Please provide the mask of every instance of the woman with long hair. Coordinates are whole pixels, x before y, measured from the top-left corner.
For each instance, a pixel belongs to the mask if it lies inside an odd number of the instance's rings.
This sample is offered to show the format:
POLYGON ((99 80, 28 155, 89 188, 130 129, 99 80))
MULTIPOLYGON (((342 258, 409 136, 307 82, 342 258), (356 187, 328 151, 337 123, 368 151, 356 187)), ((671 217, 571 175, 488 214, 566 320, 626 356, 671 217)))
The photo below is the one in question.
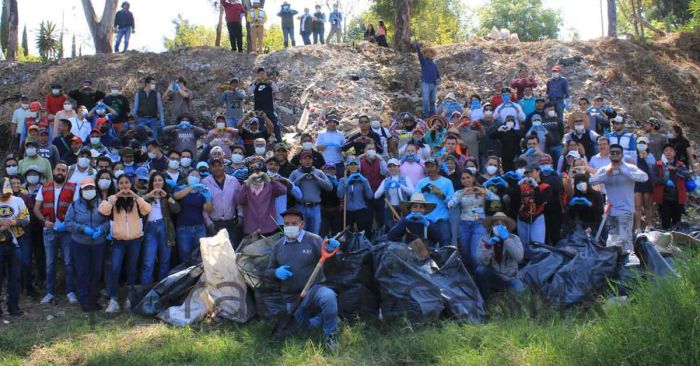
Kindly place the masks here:
POLYGON ((167 276, 170 266, 171 249, 176 243, 176 235, 172 215, 180 212, 180 204, 172 197, 169 187, 165 182, 166 178, 164 174, 159 172, 153 172, 150 177, 148 185, 148 193, 142 197, 153 207, 145 220, 145 241, 143 247, 141 278, 141 284, 146 285, 153 281, 154 266, 157 258, 159 264, 156 278, 158 282, 167 276))
POLYGON ((387 34, 387 29, 385 24, 383 20, 379 20, 378 28, 376 34, 376 41, 378 46, 385 47, 389 47, 386 36, 387 34))
POLYGON ((460 208, 459 248, 463 261, 471 272, 476 271, 477 261, 476 255, 480 239, 487 233, 482 223, 485 216, 485 199, 487 192, 484 188, 477 186, 477 181, 475 175, 470 171, 466 170, 461 173, 461 179, 463 188, 455 192, 448 203, 449 208, 456 207, 460 208))
MULTIPOLYGON (((118 302, 118 282, 125 256, 127 257, 127 283, 131 291, 136 284, 136 279, 142 238, 144 234, 142 218, 150 213, 151 205, 137 195, 128 176, 124 174, 117 179, 117 193, 109 196, 107 200, 100 203, 99 210, 103 215, 110 217, 113 221, 111 232, 113 238, 111 266, 108 281, 108 290, 110 298, 109 304, 106 310, 107 313, 114 313, 120 310, 118 302)), ((125 308, 130 308, 130 302, 127 298, 125 308)))
POLYGON ((373 24, 369 23, 367 27, 364 36, 365 36, 365 40, 371 42, 371 43, 375 43, 376 42, 375 35, 376 37, 376 32, 374 27, 373 24))

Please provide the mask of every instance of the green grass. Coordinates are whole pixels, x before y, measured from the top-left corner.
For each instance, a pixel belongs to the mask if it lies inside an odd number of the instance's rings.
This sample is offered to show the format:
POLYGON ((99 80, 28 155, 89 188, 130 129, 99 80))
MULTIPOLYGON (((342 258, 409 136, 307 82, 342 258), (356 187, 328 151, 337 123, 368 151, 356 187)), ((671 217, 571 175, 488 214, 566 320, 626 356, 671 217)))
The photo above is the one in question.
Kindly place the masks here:
POLYGON ((11 324, 0 324, 0 364, 16 365, 33 364, 145 365, 182 364, 213 365, 329 365, 643 365, 700 365, 700 255, 692 254, 677 263, 682 276, 638 282, 629 302, 607 308, 605 314, 580 308, 562 314, 542 306, 527 304, 528 314, 509 316, 497 306, 491 306, 492 318, 484 325, 459 324, 447 321, 417 326, 404 321, 356 323, 342 326, 340 352, 334 355, 323 350, 318 333, 307 333, 285 341, 274 341, 269 336, 271 323, 256 321, 246 325, 207 322, 192 327, 178 328, 150 319, 124 314, 112 317, 101 314, 88 316, 71 307, 34 306, 29 315, 19 319, 5 318, 11 324))

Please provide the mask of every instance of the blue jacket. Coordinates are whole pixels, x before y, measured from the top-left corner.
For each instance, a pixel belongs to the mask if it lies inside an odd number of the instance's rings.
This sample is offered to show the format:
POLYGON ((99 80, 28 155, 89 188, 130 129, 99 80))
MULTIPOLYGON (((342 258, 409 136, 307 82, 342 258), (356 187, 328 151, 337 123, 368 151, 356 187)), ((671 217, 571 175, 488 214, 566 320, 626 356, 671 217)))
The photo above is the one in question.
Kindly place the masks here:
POLYGON ((569 98, 568 83, 567 79, 563 77, 553 78, 548 81, 546 85, 547 87, 547 98, 551 100, 554 99, 554 100, 565 99, 569 98))
POLYGON ((135 28, 135 24, 133 14, 129 10, 123 9, 118 11, 115 15, 114 23, 114 27, 119 28, 124 28, 128 27, 135 28))
POLYGON ((440 75, 438 67, 435 61, 426 58, 423 54, 418 44, 416 44, 416 48, 421 66, 421 78, 422 82, 432 84, 437 84, 440 78, 440 75))
POLYGON ((110 228, 108 217, 102 215, 98 210, 99 203, 98 199, 94 199, 92 209, 88 211, 88 202, 82 197, 70 205, 66 214, 64 222, 68 231, 72 234, 70 238, 78 244, 95 245, 105 243, 105 238, 109 232, 110 228), (83 232, 86 227, 101 231, 101 235, 95 239, 83 232))
POLYGON ((346 198, 347 205, 346 207, 348 211, 355 211, 367 208, 368 207, 367 202, 373 198, 373 192, 367 179, 358 180, 354 180, 348 184, 345 178, 341 178, 338 185, 337 192, 339 198, 346 198))
POLYGON ((342 18, 342 13, 339 11, 335 11, 331 12, 328 19, 331 26, 335 26, 339 27, 341 26, 342 18))

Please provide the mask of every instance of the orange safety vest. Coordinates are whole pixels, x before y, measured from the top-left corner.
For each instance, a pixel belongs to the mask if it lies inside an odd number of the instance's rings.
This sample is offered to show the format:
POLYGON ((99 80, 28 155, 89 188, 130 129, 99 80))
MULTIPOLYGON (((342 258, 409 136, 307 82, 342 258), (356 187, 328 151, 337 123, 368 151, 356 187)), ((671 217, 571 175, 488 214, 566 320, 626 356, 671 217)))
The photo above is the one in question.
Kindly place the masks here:
POLYGON ((55 222, 57 217, 59 221, 63 221, 65 217, 68 208, 73 201, 74 196, 76 189, 76 183, 64 182, 63 187, 59 194, 57 210, 54 207, 54 203, 55 199, 54 194, 54 182, 49 182, 44 184, 42 190, 42 196, 43 198, 41 210, 42 214, 48 221, 55 222))

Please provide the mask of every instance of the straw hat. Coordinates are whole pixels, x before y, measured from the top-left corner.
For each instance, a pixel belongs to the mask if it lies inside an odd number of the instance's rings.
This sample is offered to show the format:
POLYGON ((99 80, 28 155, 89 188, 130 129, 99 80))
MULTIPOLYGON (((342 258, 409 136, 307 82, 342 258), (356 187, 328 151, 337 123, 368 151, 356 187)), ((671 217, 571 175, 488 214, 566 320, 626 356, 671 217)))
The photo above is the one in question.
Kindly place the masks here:
POLYGON ((490 232, 495 221, 501 221, 505 223, 508 228, 508 230, 512 232, 516 228, 516 224, 513 219, 512 219, 502 212, 497 212, 492 216, 486 217, 483 221, 483 225, 488 229, 486 230, 490 232))
POLYGON ((409 212, 412 204, 421 204, 425 205, 426 209, 425 215, 431 212, 436 208, 436 204, 426 201, 424 195, 419 192, 417 193, 413 193, 409 201, 404 201, 400 203, 400 209, 404 212, 409 212))

